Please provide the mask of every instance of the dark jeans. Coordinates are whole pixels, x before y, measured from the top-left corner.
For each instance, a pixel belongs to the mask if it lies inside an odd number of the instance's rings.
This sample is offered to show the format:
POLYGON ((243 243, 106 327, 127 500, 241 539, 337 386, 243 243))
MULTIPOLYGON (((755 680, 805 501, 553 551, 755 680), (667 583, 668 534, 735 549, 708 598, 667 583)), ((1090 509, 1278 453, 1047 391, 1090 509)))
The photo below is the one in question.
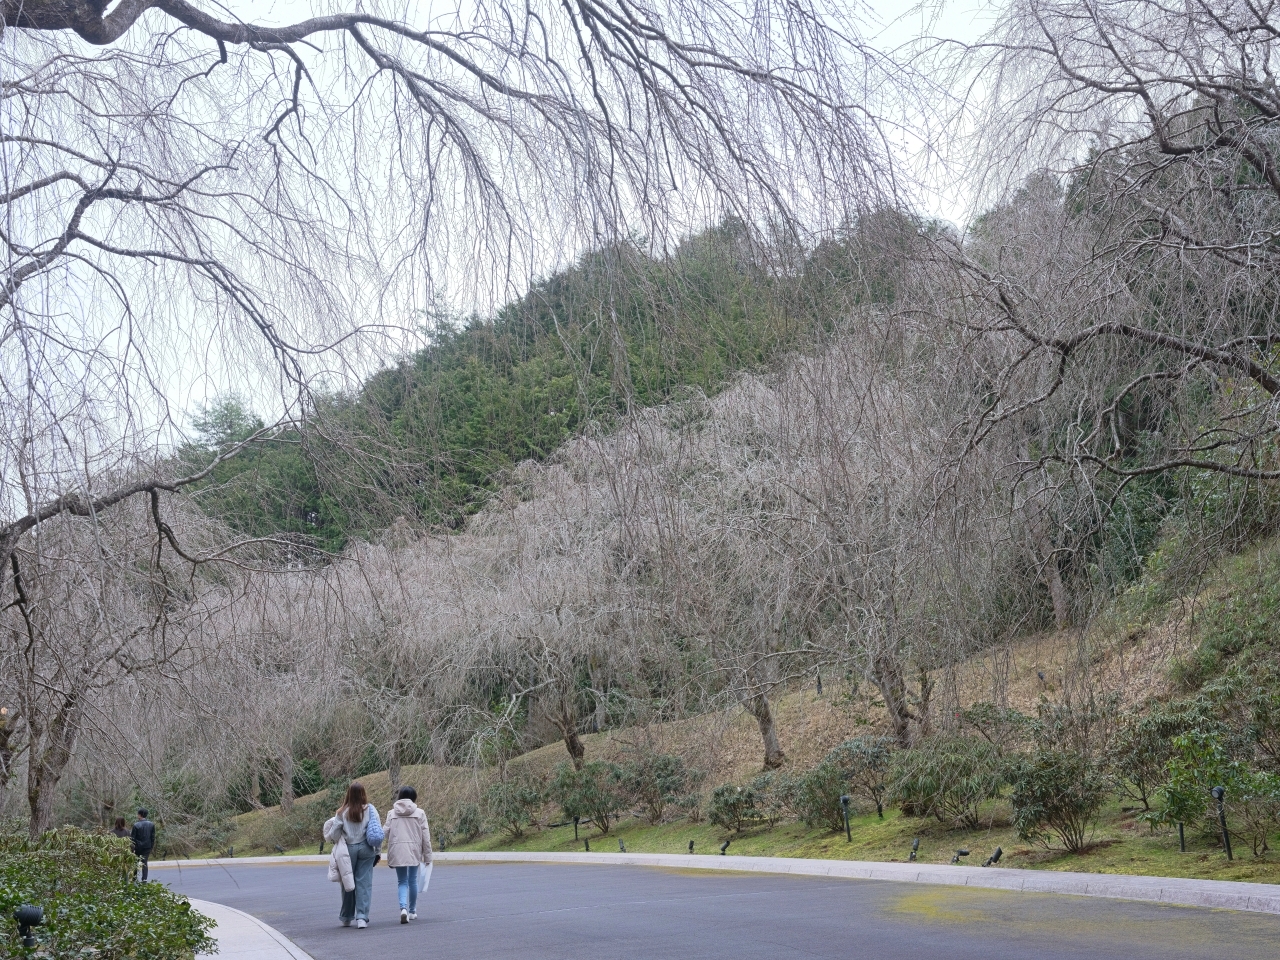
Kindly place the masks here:
POLYGON ((151 851, 137 854, 141 872, 140 881, 145 882, 148 880, 149 872, 149 859, 151 851))

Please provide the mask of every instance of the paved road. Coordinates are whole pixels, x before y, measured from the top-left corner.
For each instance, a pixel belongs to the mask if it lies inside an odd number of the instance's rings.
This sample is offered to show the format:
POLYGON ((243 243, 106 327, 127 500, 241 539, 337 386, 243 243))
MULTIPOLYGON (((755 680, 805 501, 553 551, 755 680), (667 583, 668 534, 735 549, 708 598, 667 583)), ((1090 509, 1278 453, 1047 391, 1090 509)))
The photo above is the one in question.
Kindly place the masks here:
POLYGON ((156 870, 152 874, 183 893, 237 907, 271 924, 319 960, 482 960, 501 957, 522 960, 747 960, 960 958, 978 960, 1175 960, 1221 956, 1239 960, 1280 957, 1280 916, 1059 896, 868 881, 718 873, 600 865, 440 863, 415 924, 399 926, 393 871, 376 868, 373 918, 369 929, 342 928, 337 921, 339 895, 322 865, 254 865, 156 870))

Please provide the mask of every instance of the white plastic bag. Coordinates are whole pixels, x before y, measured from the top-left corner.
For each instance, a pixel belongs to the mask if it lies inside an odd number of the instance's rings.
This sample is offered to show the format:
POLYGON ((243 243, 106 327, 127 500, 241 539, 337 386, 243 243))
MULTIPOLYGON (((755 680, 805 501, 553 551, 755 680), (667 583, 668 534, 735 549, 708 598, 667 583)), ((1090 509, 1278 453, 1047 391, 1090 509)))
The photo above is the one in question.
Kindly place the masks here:
POLYGON ((420 866, 418 875, 419 889, 419 893, 425 892, 429 884, 433 867, 433 863, 429 863, 420 866))

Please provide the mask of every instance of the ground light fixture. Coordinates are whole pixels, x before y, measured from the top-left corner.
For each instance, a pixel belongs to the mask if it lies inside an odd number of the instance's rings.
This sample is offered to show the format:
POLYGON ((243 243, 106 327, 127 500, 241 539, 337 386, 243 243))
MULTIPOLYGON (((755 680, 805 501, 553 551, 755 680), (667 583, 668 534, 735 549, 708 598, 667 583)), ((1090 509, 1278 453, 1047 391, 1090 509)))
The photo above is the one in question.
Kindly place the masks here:
POLYGON ((849 810, 851 799, 850 795, 841 795, 839 801, 842 809, 843 819, 846 835, 847 842, 851 842, 851 836, 849 810))
POLYGON ((998 864, 1003 852, 1001 847, 997 846, 995 850, 987 860, 983 864, 984 867, 990 867, 998 864))
POLYGON ((620 853, 627 853, 624 840, 620 837, 618 841, 619 849, 620 853))
POLYGON ((920 839, 918 838, 914 838, 908 859, 909 862, 916 862, 920 843, 920 839))
POLYGON ((694 852, 694 840, 690 840, 688 843, 688 852, 691 856, 694 852))
POLYGON ((583 838, 585 852, 590 852, 589 838, 583 838))
POLYGON ((1217 804, 1218 816, 1222 834, 1223 845, 1229 862, 1233 860, 1233 854, 1225 814, 1224 800, 1225 796, 1225 788, 1221 786, 1214 786, 1210 792, 1217 804))
POLYGON ((950 862, 953 864, 959 864, 962 857, 967 857, 971 852, 967 849, 962 848, 956 850, 955 854, 950 862))
POLYGON ((727 848, 728 848, 732 840, 726 840, 720 847, 720 855, 726 855, 727 848))
POLYGON ((14 917, 18 924, 23 947, 29 949, 34 948, 36 943, 32 930, 44 923, 44 912, 42 907, 28 904, 23 904, 15 910, 14 917))

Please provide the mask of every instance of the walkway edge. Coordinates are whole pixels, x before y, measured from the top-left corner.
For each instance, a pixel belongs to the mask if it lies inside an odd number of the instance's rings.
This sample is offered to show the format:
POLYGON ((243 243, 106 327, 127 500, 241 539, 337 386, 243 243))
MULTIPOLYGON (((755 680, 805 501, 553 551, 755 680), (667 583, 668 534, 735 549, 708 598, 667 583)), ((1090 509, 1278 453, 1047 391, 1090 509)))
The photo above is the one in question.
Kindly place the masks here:
MULTIPOLYGON (((1280 885, 1231 881, 1064 872, 926 864, 734 856, 600 853, 455 852, 435 854, 441 863, 517 862, 627 865, 687 869, 720 870, 919 883, 1132 900, 1182 906, 1205 907, 1280 914, 1280 885)), ((152 862, 152 869, 165 866, 243 865, 269 863, 328 863, 325 856, 235 858, 237 859, 152 862)))
POLYGON ((311 956, 278 931, 244 911, 211 901, 189 899, 193 909, 217 922, 213 935, 218 942, 217 954, 200 956, 214 956, 227 960, 313 960, 311 956))

